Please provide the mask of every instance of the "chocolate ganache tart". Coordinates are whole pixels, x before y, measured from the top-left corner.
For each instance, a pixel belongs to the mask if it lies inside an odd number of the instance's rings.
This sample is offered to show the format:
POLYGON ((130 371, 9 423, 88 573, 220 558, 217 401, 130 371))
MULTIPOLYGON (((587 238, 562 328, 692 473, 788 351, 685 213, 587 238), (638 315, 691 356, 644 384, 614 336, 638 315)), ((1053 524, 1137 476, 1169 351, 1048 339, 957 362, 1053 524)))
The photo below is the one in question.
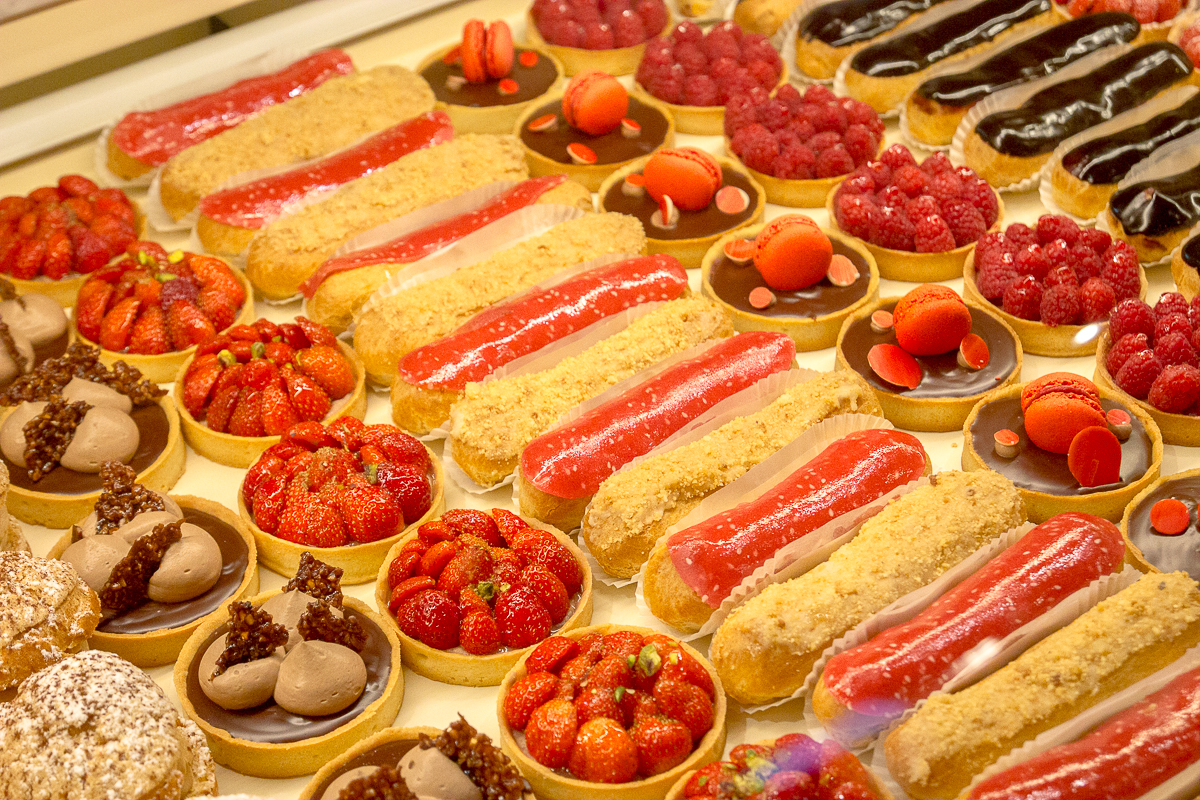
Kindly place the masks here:
POLYGON ((1126 559, 1145 572, 1161 572, 1186 571, 1194 580, 1200 577, 1200 528, 1197 516, 1197 504, 1200 499, 1200 468, 1158 478, 1135 497, 1125 510, 1121 523, 1121 529, 1127 544, 1126 559))
POLYGON ((74 338, 71 326, 61 305, 49 295, 35 292, 18 294, 12 282, 0 276, 0 390, 6 389, 20 376, 28 373, 44 361, 63 355, 74 338))

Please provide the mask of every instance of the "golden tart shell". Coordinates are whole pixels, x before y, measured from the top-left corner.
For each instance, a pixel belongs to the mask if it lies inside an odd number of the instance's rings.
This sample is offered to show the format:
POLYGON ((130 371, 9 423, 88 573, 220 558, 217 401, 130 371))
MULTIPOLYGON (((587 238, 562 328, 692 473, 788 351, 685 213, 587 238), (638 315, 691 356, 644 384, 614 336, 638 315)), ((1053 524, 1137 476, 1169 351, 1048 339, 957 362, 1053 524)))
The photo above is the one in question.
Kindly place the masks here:
POLYGON ((1171 273, 1177 288, 1189 302, 1200 292, 1200 272, 1186 263, 1183 258, 1183 249, 1181 248, 1173 254, 1171 265, 1171 273))
MULTIPOLYGON (((818 208, 825 207, 837 185, 846 179, 847 175, 802 180, 780 178, 762 173, 745 166, 732 150, 730 140, 727 135, 724 139, 724 150, 728 158, 742 166, 764 188, 768 202, 789 207, 806 208, 818 208)), ((875 153, 876 158, 882 150, 883 140, 881 138, 875 153)))

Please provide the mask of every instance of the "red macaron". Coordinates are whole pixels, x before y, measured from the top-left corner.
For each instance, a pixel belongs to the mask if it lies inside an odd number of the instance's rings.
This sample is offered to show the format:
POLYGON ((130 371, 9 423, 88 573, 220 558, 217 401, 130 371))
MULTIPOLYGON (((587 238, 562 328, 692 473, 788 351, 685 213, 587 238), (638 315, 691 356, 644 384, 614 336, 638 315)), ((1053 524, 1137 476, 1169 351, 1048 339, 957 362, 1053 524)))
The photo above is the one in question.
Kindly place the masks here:
POLYGON ((760 231, 755 240, 754 264, 769 287, 777 291, 795 291, 816 284, 827 274, 832 258, 832 242, 809 217, 797 214, 789 214, 776 218, 760 231))
POLYGON ((491 79, 502 78, 510 72, 514 61, 514 49, 511 31, 505 21, 494 21, 488 27, 479 19, 471 19, 464 25, 461 50, 463 76, 471 83, 483 83, 491 79))
POLYGON ((1058 372, 1048 374, 1026 384, 1022 392, 1021 403, 1025 430, 1031 442, 1043 450, 1060 454, 1067 454, 1074 439, 1084 428, 1099 427, 1107 428, 1107 420, 1100 403, 1100 395, 1094 383, 1083 377, 1072 373, 1058 372))
POLYGON ((722 169, 714 157, 705 152, 691 148, 673 148, 661 150, 651 156, 643 168, 646 190, 656 202, 661 202, 662 195, 669 195, 677 208, 684 211, 698 211, 707 207, 722 184, 722 169))
POLYGON ((629 98, 628 91, 615 77, 598 70, 584 70, 573 77, 564 92, 562 103, 563 115, 569 125, 591 135, 599 136, 616 129, 628 112, 629 98))
POLYGON ((934 284, 924 284, 912 290, 902 297, 893 310, 894 328, 898 344, 905 350, 914 355, 933 355, 950 352, 958 349, 964 337, 971 331, 972 321, 970 311, 960 296, 950 288, 934 284))

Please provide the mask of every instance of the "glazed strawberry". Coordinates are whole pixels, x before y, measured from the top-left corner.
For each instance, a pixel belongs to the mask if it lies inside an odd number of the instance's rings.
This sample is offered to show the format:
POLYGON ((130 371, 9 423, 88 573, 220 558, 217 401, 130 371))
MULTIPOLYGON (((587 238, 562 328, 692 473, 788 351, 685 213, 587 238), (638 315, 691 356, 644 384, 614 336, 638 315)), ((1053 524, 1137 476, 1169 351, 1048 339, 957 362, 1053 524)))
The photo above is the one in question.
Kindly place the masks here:
POLYGON ((633 686, 634 676, 625 656, 617 655, 606 655, 592 667, 584 681, 584 685, 588 687, 599 687, 614 690, 620 687, 628 688, 633 686))
POLYGON ((314 501, 302 478, 297 477, 291 479, 288 484, 285 496, 285 506, 280 516, 275 535, 282 539, 301 544, 307 544, 307 532, 306 528, 309 506, 314 501))
MULTIPOLYGON (((357 451, 361 447, 362 441, 362 433, 366 426, 362 421, 353 417, 340 417, 328 425, 327 430, 345 449, 357 451)), ((266 347, 269 359, 271 346, 277 345, 290 348, 290 346, 280 343, 269 343, 266 347)))
POLYGON ((135 301, 145 308, 134 321, 129 340, 128 347, 129 353, 154 355, 168 352, 171 348, 167 327, 165 314, 160 307, 153 305, 144 307, 142 302, 135 297, 135 301))
POLYGON ((420 640, 431 647, 441 650, 446 650, 459 645, 459 629, 460 619, 457 605, 442 593, 432 589, 420 592, 407 602, 416 606, 420 640))
POLYGON ((244 386, 239 389, 238 397, 229 421, 228 432, 234 435, 251 437, 264 435, 261 420, 261 392, 249 386, 244 386))
POLYGON ((172 303, 168 311, 168 328, 171 340, 176 349, 182 350, 195 345, 200 344, 215 336, 216 330, 212 323, 191 301, 182 300, 172 303))
MULTIPOLYGON (((310 346, 326 346, 334 349, 338 347, 336 337, 326 328, 303 316, 297 316, 296 322, 310 346)), ((287 326, 281 326, 281 330, 287 342, 295 347, 292 337, 287 336, 282 330, 287 326)))
POLYGON ((634 689, 627 689, 619 688, 613 693, 617 698, 619 706, 622 712, 623 723, 627 728, 631 727, 641 718, 645 716, 660 716, 660 711, 652 695, 647 692, 634 689))
POLYGON ((192 255, 187 261, 188 266, 205 289, 212 289, 226 296, 230 304, 236 308, 241 306, 245 299, 245 292, 223 260, 208 256, 192 255))
POLYGON ((694 685, 704 690, 711 699, 715 700, 715 687, 711 675, 695 658, 685 651, 676 647, 669 652, 663 657, 661 669, 658 674, 659 679, 666 680, 676 680, 694 685))
POLYGON ((550 636, 532 650, 526 661, 526 669, 531 672, 542 671, 555 671, 579 653, 579 646, 576 641, 562 636, 550 636))
POLYGON ((535 563, 530 565, 520 572, 519 581, 531 589, 548 612, 553 624, 558 624, 566 618, 570 609, 570 597, 562 583, 558 578, 543 566, 535 563))
POLYGON ((49 234, 46 241, 46 250, 43 265, 43 274, 52 280, 58 280, 66 276, 70 270, 73 259, 73 245, 64 227, 49 234))
MULTIPOLYGON (((617 690, 590 685, 583 688, 573 701, 575 705, 580 724, 599 717, 605 717, 623 723, 623 716, 616 697, 617 690)), ((690 734, 687 748, 690 750, 690 734)))
POLYGON ((692 751, 692 739, 690 731, 683 723, 663 717, 643 717, 636 722, 628 732, 637 749, 639 775, 648 777, 665 772, 685 761, 692 751))
POLYGON ((542 532, 546 536, 530 537, 513 546, 524 563, 537 563, 549 570, 562 582, 568 593, 572 595, 580 590, 582 583, 582 571, 578 562, 567 548, 546 532, 542 532))
POLYGON ((495 520, 485 512, 473 509, 452 509, 445 512, 440 519, 457 535, 474 535, 485 541, 491 546, 500 546, 504 544, 495 520))
POLYGON ((722 781, 731 779, 736 773, 732 766, 725 762, 715 762, 700 768, 689 779, 684 789, 684 797, 716 797, 722 781))
POLYGON ((261 404, 262 426, 264 435, 279 435, 300 422, 299 418, 285 390, 277 384, 273 384, 266 387, 262 392, 261 404))
POLYGON ((399 502, 406 520, 415 521, 421 519, 428 511, 432 503, 432 494, 430 481, 426 472, 410 464, 394 464, 386 462, 376 466, 376 479, 378 484, 388 490, 399 502))
POLYGON ((573 703, 564 699, 552 699, 534 710, 525 729, 526 746, 531 756, 542 765, 554 769, 564 766, 573 753, 578 727, 577 715, 573 703))
POLYGON ((82 286, 78 295, 75 308, 75 317, 77 329, 82 336, 93 341, 98 341, 105 312, 113 292, 113 287, 106 282, 100 281, 94 282, 88 281, 82 286))
POLYGON ((603 783, 623 783, 632 780, 638 771, 639 762, 637 748, 629 734, 619 722, 606 718, 596 718, 580 726, 575 744, 570 753, 568 767, 573 775, 581 780, 603 783))
POLYGON ((515 730, 525 730, 533 711, 553 698, 558 679, 548 672, 532 671, 512 685, 504 699, 503 707, 507 724, 515 730))
POLYGON ((336 547, 345 545, 349 543, 345 522, 342 517, 333 506, 318 499, 310 504, 305 524, 306 530, 306 543, 316 547, 336 547))
POLYGON ((485 549, 474 547, 468 547, 457 552, 438 576, 437 587, 452 597, 457 597, 467 587, 484 581, 491 575, 493 564, 492 555, 485 549))
POLYGON ((479 611, 475 611, 464 618, 461 622, 459 636, 461 646, 471 655, 489 655, 498 651, 500 647, 499 633, 496 623, 489 613, 479 611))
POLYGON ((293 443, 306 450, 313 452, 323 447, 336 447, 340 444, 326 428, 317 422, 307 421, 299 423, 288 430, 280 440, 293 443))
POLYGON ((481 611, 491 616, 492 612, 491 606, 485 596, 494 598, 494 589, 490 581, 482 581, 476 584, 462 588, 459 593, 459 607, 464 616, 475 611, 481 611))
POLYGON ((268 477, 254 494, 251 509, 256 523, 260 528, 268 533, 275 533, 278 527, 284 509, 287 492, 286 476, 280 474, 268 477))
POLYGON ((333 399, 338 399, 352 392, 356 384, 356 377, 339 348, 322 345, 315 345, 307 349, 299 351, 296 356, 296 362, 302 372, 313 380, 333 399))
POLYGON ((213 288, 205 288, 199 292, 196 303, 201 312, 208 318, 216 330, 221 330, 233 323, 237 315, 238 307, 232 304, 228 296, 223 291, 213 288))
POLYGON ((217 387, 206 412, 206 423, 210 429, 220 432, 224 432, 228 430, 229 421, 236 405, 241 387, 235 384, 231 384, 224 387, 217 387))
POLYGON ((428 546, 440 542, 453 542, 456 537, 455 532, 446 524, 444 520, 439 518, 426 522, 419 526, 418 531, 418 538, 428 546))
POLYGON ((552 624, 550 616, 533 591, 525 587, 519 586, 503 593, 496 599, 495 616, 500 632, 501 640, 505 646, 512 648, 525 647, 540 641, 549 635, 552 624))
POLYGON ((322 419, 332 406, 329 397, 322 388, 309 378, 293 370, 285 369, 281 373, 287 386, 289 398, 298 415, 302 420, 315 421, 322 419))
POLYGON ((421 574, 437 578, 458 552, 452 542, 446 541, 436 543, 430 546, 422 556, 419 568, 421 574))
POLYGON ((603 641, 605 655, 624 659, 637 656, 642 650, 644 643, 643 635, 635 631, 619 630, 604 635, 603 641))
POLYGON ((511 547, 514 543, 514 536, 519 533, 530 528, 529 524, 516 514, 505 509, 493 508, 490 512, 497 525, 498 530, 503 540, 511 547))
POLYGON ((390 612, 395 614, 402 605, 410 598, 423 591, 435 588, 435 580, 428 576, 420 575, 407 578, 398 582, 392 589, 389 600, 388 607, 390 612))
POLYGON ((100 328, 99 342, 102 348, 118 351, 124 350, 128 342, 138 310, 139 304, 136 298, 130 297, 119 301, 105 317, 100 328))
POLYGON ((711 729, 714 719, 713 702, 703 690, 693 685, 677 681, 660 679, 654 684, 653 695, 663 714, 684 723, 692 733, 693 739, 698 741, 711 729))

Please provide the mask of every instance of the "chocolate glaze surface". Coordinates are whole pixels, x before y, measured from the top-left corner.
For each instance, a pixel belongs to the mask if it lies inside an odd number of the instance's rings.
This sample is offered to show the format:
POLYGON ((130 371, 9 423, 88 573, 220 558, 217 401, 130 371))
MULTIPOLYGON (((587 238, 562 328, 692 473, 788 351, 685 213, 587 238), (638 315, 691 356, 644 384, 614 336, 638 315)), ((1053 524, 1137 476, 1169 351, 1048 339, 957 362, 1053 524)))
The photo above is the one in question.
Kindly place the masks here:
MULTIPOLYGON (((879 334, 872 329, 869 315, 853 321, 839 346, 840 351, 853 370, 859 373, 874 389, 913 399, 965 398, 991 391, 1017 369, 1015 340, 1000 321, 971 306, 972 332, 981 336, 988 345, 990 353, 989 365, 980 370, 965 369, 957 363, 957 350, 932 356, 914 356, 924 372, 921 382, 914 390, 904 389, 882 379, 872 369, 868 360, 868 352, 875 344, 898 344, 893 329, 879 334)), ((889 300, 878 307, 891 312, 897 303, 889 300)))
POLYGON ((930 25, 920 25, 917 30, 902 32, 861 50, 853 56, 851 68, 861 74, 881 78, 910 75, 928 68, 950 57, 991 41, 1020 22, 1032 19, 1051 10, 1051 0, 986 0, 930 25))
POLYGON ((182 603, 162 603, 150 601, 123 614, 116 615, 106 610, 97 629, 109 634, 139 634, 186 625, 221 608, 225 601, 234 594, 244 578, 248 563, 249 552, 246 543, 236 530, 216 517, 195 509, 183 507, 184 519, 208 532, 218 544, 221 552, 223 567, 216 584, 204 594, 182 603))
POLYGON ((397 766, 402 758, 413 748, 418 745, 418 741, 414 739, 402 739, 381 744, 351 759, 344 764, 341 769, 318 784, 314 793, 310 796, 312 800, 321 800, 322 796, 333 782, 344 773, 363 767, 397 766))
POLYGON ((714 260, 709 275, 709 282, 715 294, 722 300, 740 311, 765 317, 812 319, 841 311, 866 296, 869 287, 870 275, 867 264, 860 254, 835 239, 831 239, 834 254, 840 254, 848 258, 859 270, 859 278, 851 285, 844 287, 835 286, 826 278, 813 285, 797 291, 785 292, 771 290, 777 301, 767 309, 757 309, 749 303, 749 293, 760 286, 769 288, 752 262, 737 264, 722 254, 714 260))
POLYGON ((675 240, 699 238, 727 232, 748 220, 755 212, 757 201, 757 192, 746 176, 722 166, 723 180, 722 186, 736 186, 746 192, 749 197, 749 203, 746 209, 738 214, 726 214, 717 209, 715 202, 711 202, 705 209, 695 212, 680 211, 678 224, 672 229, 659 228, 652 224, 651 219, 659 205, 646 193, 641 197, 633 197, 623 194, 621 181, 617 181, 601 199, 602 210, 626 214, 637 217, 642 223, 648 238, 660 240, 675 240))
POLYGON ((1178 46, 1167 42, 1157 42, 1137 47, 1084 75, 1059 82, 1036 93, 1017 108, 988 115, 977 124, 975 132, 986 143, 1000 153, 1015 157, 1031 157, 1051 152, 1061 141, 1136 106, 1188 76, 1192 69, 1190 59, 1178 46))
POLYGON ((1194 269, 1200 270, 1200 235, 1196 235, 1185 242, 1181 251, 1181 256, 1184 263, 1190 266, 1194 269))
POLYGON ((914 92, 914 103, 927 107, 934 103, 957 108, 967 108, 998 91, 1056 73, 1064 67, 1097 50, 1113 44, 1132 41, 1139 34, 1140 26, 1131 15, 1118 12, 1103 12, 1086 15, 1065 23, 1048 28, 1017 45, 1005 48, 969 70, 935 77, 923 82, 914 92))
POLYGON ((596 153, 598 164, 613 164, 628 161, 647 155, 664 143, 668 128, 667 118, 656 109, 630 96, 627 117, 637 121, 642 127, 641 134, 633 139, 624 136, 620 126, 606 134, 593 136, 569 125, 563 116, 561 100, 550 101, 533 112, 529 119, 535 119, 545 114, 554 113, 557 117, 557 125, 551 130, 539 132, 529 130, 527 126, 521 130, 520 138, 528 148, 552 160, 565 164, 572 163, 566 147, 572 143, 584 144, 596 153))
POLYGON ((1114 193, 1110 201, 1110 211, 1120 222, 1125 233, 1138 235, 1155 236, 1191 226, 1200 218, 1200 164, 1184 171, 1161 179, 1132 184, 1114 193))
POLYGON ((1133 166, 1150 155, 1156 149, 1167 143, 1200 129, 1200 93, 1178 107, 1158 115, 1142 123, 1111 134, 1093 139, 1070 150, 1063 156, 1062 165, 1065 170, 1079 180, 1092 184, 1114 184, 1122 180, 1133 166))
POLYGON ((1184 570, 1194 579, 1200 578, 1200 531, 1197 526, 1197 503, 1200 496, 1200 476, 1166 481, 1142 500, 1131 512, 1128 523, 1128 534, 1130 542, 1140 550, 1147 562, 1164 572, 1184 570), (1174 536, 1160 534, 1151 524, 1150 515, 1155 503, 1170 497, 1184 502, 1189 514, 1189 526, 1183 533, 1174 536))
POLYGON ((367 667, 367 682, 362 696, 348 708, 336 714, 318 717, 306 717, 292 714, 271 701, 255 708, 239 711, 227 710, 210 701, 200 687, 198 673, 200 658, 209 645, 228 630, 228 624, 223 624, 204 641, 196 656, 188 666, 187 679, 187 694, 198 715, 208 723, 224 730, 234 737, 248 741, 282 743, 300 741, 329 733, 351 721, 382 696, 390 675, 391 647, 386 635, 373 621, 352 609, 346 608, 348 614, 358 619, 368 634, 367 644, 360 653, 367 667))
MULTIPOLYGON (((99 474, 82 473, 59 466, 36 482, 30 480, 27 471, 0 455, 9 471, 11 484, 31 491, 66 495, 85 494, 102 490, 102 482, 99 474)), ((131 415, 139 430, 140 438, 138 449, 127 465, 140 475, 165 451, 169 433, 169 425, 165 411, 156 403, 142 408, 135 408, 131 415)))
MULTIPOLYGON (((1141 479, 1150 468, 1152 444, 1150 437, 1137 417, 1131 413, 1132 432, 1128 440, 1122 443, 1121 483, 1082 488, 1068 470, 1067 455, 1051 453, 1030 444, 1024 429, 1019 396, 994 400, 980 407, 971 431, 972 445, 985 465, 1008 478, 1019 488, 1059 496, 1079 496, 1114 490, 1141 479), (1018 456, 1011 459, 1002 458, 994 452, 994 434, 1004 428, 1014 431, 1020 439, 1018 456)), ((1118 401, 1102 399, 1101 406, 1105 412, 1114 408, 1130 411, 1118 401)))
POLYGON ((892 30, 913 16, 931 8, 944 0, 838 0, 817 6, 801 21, 798 32, 798 38, 803 41, 818 40, 834 48, 863 43, 892 30))
POLYGON ((524 67, 518 58, 527 48, 516 47, 511 71, 506 77, 518 82, 518 91, 510 95, 503 94, 498 90, 499 79, 491 80, 484 83, 466 83, 455 91, 447 87, 447 78, 453 76, 459 78, 463 76, 461 63, 446 64, 440 57, 424 69, 420 74, 430 86, 438 100, 448 104, 475 107, 488 107, 508 105, 529 101, 545 93, 559 77, 557 69, 551 60, 539 54, 538 60, 533 67, 524 67))

